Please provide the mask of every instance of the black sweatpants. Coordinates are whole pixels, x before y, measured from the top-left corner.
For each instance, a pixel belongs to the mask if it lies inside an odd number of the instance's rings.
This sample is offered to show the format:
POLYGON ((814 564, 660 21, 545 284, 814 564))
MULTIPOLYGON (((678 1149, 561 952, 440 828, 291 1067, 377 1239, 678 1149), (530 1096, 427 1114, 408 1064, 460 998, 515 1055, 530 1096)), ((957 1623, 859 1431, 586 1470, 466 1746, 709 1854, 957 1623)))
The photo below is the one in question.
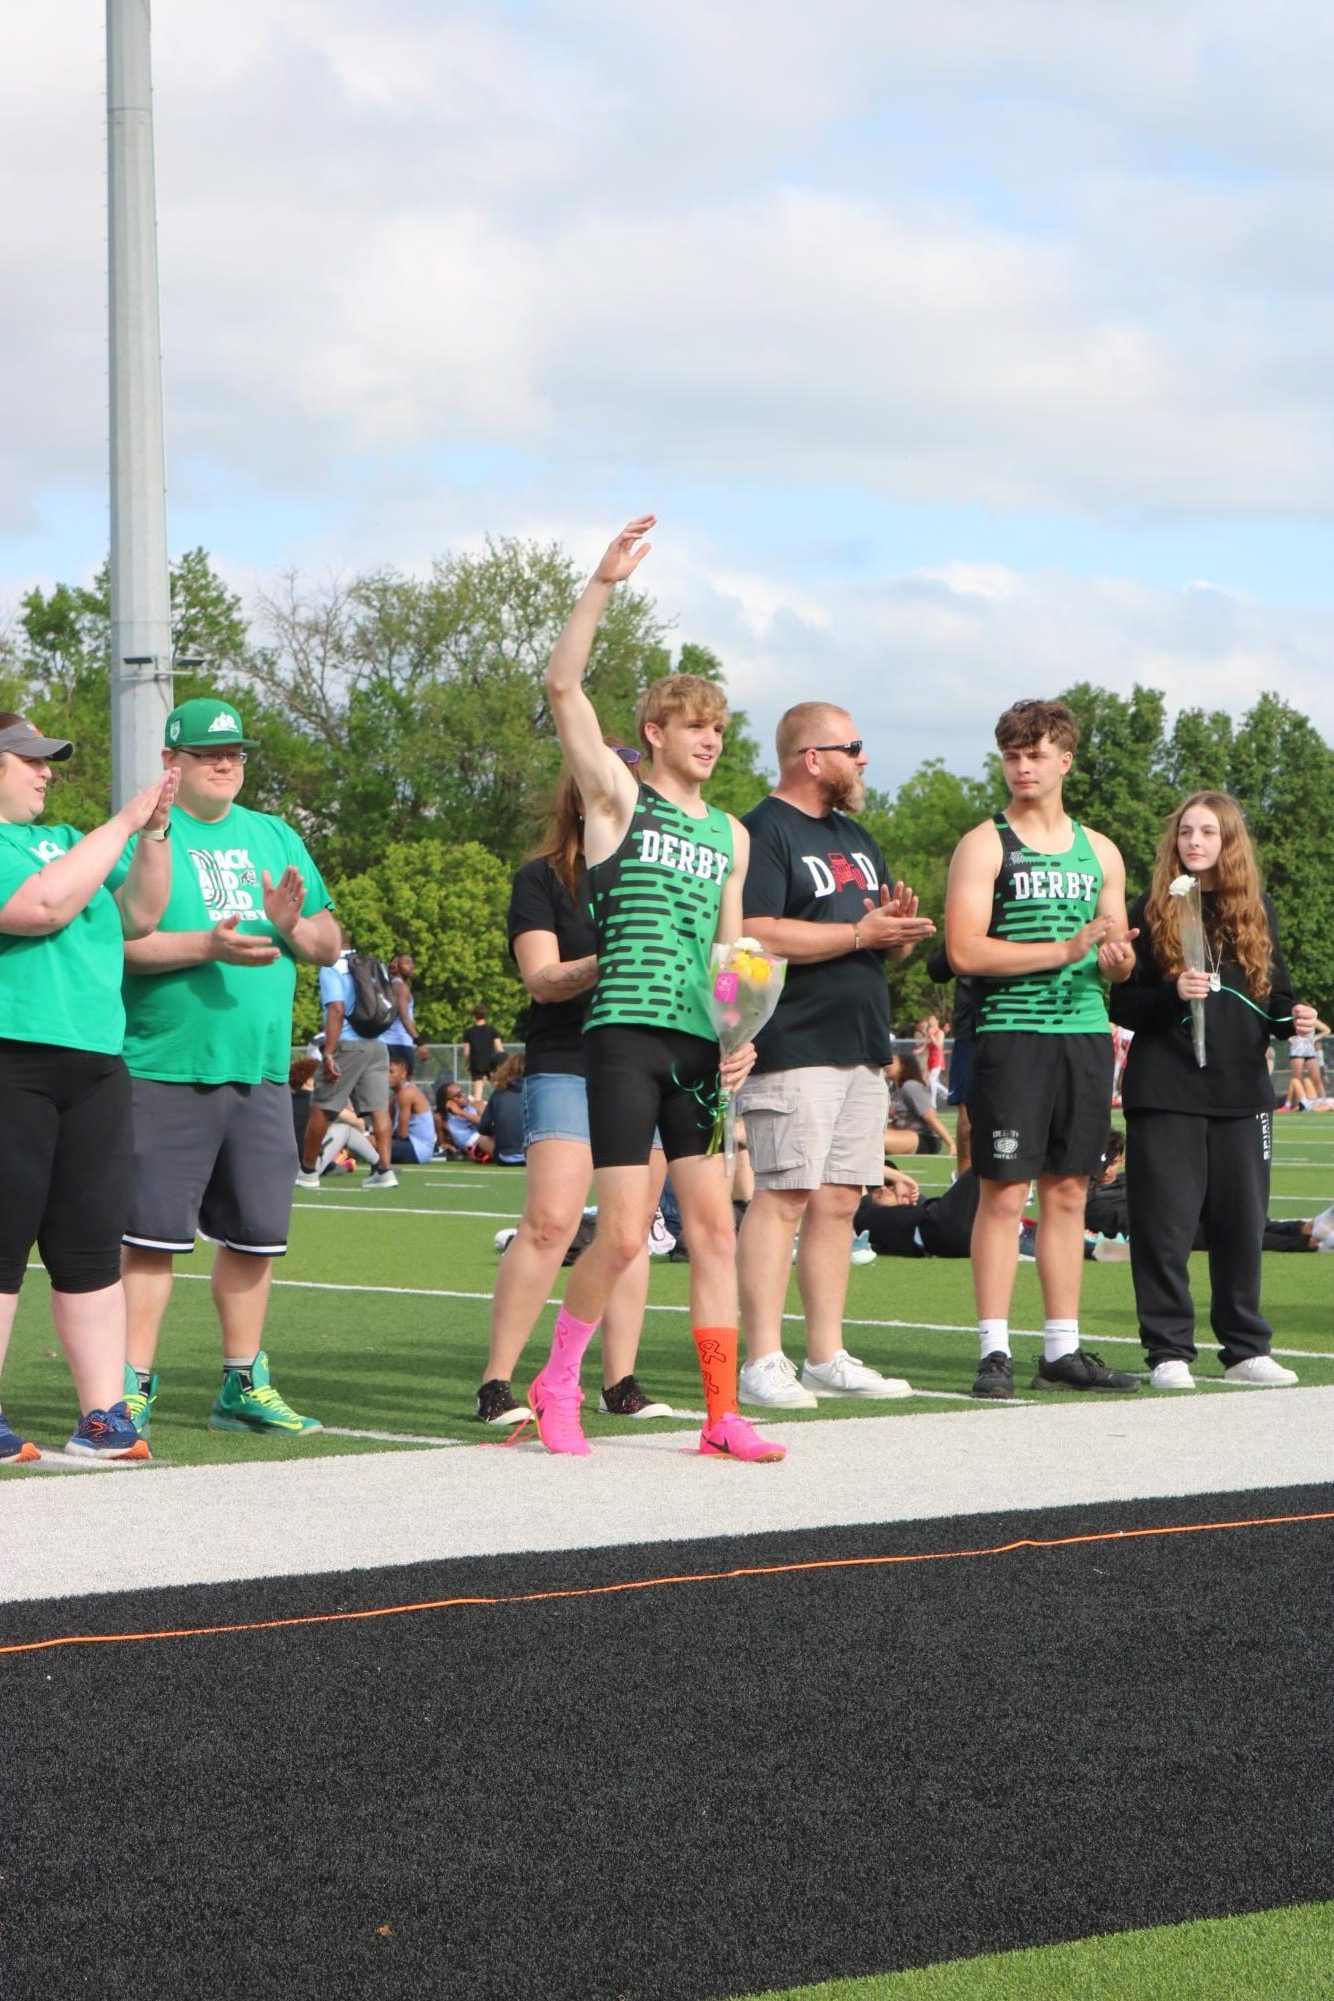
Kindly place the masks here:
POLYGON ((1211 1292, 1211 1326, 1221 1348, 1224 1367, 1269 1351, 1273 1331, 1259 1310, 1262 1252, 1269 1194, 1272 1128, 1270 1113, 1222 1117, 1136 1110, 1127 1114, 1127 1195, 1132 1274, 1141 1335, 1150 1368, 1161 1361, 1194 1359, 1194 1306, 1189 1287, 1188 1258, 1198 1228, 1202 1227, 1208 1246, 1211 1292))
POLYGON ((5 1146, 0 1152, 0 1293, 20 1291, 31 1246, 35 1239, 54 1288, 67 1294, 101 1290, 119 1281, 121 1238, 128 1216, 134 1173, 130 1078, 121 1057, 6 1039, 0 1041, 0 1099, 5 1111, 5 1146))

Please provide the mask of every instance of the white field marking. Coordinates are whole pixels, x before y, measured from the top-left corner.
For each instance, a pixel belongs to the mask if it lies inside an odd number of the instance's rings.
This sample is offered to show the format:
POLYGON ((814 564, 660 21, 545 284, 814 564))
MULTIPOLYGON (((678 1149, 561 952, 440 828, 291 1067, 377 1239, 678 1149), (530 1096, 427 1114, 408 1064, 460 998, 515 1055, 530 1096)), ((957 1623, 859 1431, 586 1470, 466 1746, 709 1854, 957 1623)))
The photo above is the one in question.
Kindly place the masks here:
MULTIPOLYGON (((428 1217, 437 1220, 450 1220, 461 1217, 473 1217, 517 1224, 522 1219, 519 1213, 446 1208, 418 1208, 384 1204, 384 1209, 392 1208, 393 1215, 428 1217)), ((371 1204, 345 1204, 326 1201, 295 1202, 293 1207, 305 1213, 371 1213, 371 1204)))
POLYGON ((323 1430, 324 1435, 335 1437, 410 1444, 426 1447, 449 1447, 462 1446, 466 1442, 452 1438, 400 1433, 384 1430, 370 1430, 324 1425, 323 1430))
POLYGON ((62 1472, 134 1472, 148 1465, 162 1462, 142 1461, 117 1462, 83 1455, 68 1455, 60 1448, 42 1447, 40 1460, 27 1462, 29 1470, 53 1473, 62 1472))

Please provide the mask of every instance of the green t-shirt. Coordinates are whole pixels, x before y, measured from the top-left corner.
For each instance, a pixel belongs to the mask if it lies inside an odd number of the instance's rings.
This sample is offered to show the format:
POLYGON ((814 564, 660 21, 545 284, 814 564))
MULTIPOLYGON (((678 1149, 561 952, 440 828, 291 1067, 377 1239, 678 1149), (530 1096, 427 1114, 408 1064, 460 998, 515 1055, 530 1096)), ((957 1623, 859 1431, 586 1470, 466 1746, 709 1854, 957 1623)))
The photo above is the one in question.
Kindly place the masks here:
MULTIPOLYGON (((125 1023, 121 994, 123 935, 118 906, 106 887, 99 887, 87 905, 57 931, 41 937, 0 934, 0 1038, 114 1055, 121 1052, 125 1023)), ((22 883, 83 839, 73 827, 0 824, 0 906, 4 906, 22 883)))
POLYGON ((590 904, 598 936, 599 977, 585 1022, 585 1031, 609 1024, 645 1026, 688 1033, 717 1041, 707 1006, 710 954, 717 933, 723 888, 733 864, 732 826, 727 815, 713 806, 694 819, 650 786, 641 783, 636 807, 624 840, 613 856, 587 869, 590 904))
MULTIPOLYGON (((1095 916, 1104 874, 1084 828, 1073 820, 1070 849, 1058 855, 1028 848, 1000 812, 993 817, 1002 842, 1002 860, 995 886, 989 936, 1017 942, 1042 942, 1070 937, 1095 916)), ((1110 1032, 1105 985, 1098 968, 1096 947, 1075 964, 1018 976, 980 981, 976 1033, 1016 1031, 1058 1034, 1110 1032)))
POLYGON ((125 1058, 132 1075, 154 1080, 206 1084, 286 1081, 289 1071, 296 961, 263 912, 263 870, 274 884, 289 864, 299 869, 306 881, 302 915, 310 916, 332 904, 327 888, 298 835, 283 820, 234 804, 220 821, 203 822, 177 805, 171 814, 172 886, 158 932, 207 930, 233 912, 241 915, 240 932, 274 938, 281 945, 278 959, 269 966, 237 966, 214 961, 165 973, 124 975, 125 1058))

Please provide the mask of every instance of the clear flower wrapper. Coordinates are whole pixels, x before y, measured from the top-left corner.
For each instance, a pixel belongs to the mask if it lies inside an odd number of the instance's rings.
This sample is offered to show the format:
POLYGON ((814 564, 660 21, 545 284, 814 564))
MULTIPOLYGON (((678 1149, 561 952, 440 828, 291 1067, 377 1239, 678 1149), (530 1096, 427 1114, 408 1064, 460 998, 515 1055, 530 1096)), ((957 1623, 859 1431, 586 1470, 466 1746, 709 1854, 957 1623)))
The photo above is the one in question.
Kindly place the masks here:
MULTIPOLYGON (((716 944, 711 951, 708 1002, 709 1014, 723 1055, 733 1054, 755 1038, 771 1018, 780 998, 786 976, 788 960, 766 951, 756 940, 743 937, 728 945, 716 944)), ((708 1155, 723 1149, 729 1162, 735 1155, 735 1105, 733 1095, 720 1084, 708 1155)))

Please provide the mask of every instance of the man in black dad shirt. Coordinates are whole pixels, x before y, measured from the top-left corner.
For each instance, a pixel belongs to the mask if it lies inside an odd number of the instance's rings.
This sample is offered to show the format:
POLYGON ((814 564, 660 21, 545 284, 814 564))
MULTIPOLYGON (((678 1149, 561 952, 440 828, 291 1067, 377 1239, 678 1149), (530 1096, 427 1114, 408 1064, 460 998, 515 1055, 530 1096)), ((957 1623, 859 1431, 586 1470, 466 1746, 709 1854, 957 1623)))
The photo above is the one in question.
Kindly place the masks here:
POLYGON ((787 711, 777 728, 778 787, 744 819, 751 836, 751 861, 744 892, 745 931, 789 963, 786 983, 773 1019, 757 1039, 757 1064, 739 1099, 757 1185, 739 1236, 738 1267, 747 1359, 740 1373, 740 1400, 754 1405, 811 1406, 819 1395, 890 1396, 908 1394, 908 1384, 883 1376, 846 1353, 842 1338, 854 1214, 866 1184, 882 1183, 888 1094, 882 1071, 893 1049, 883 960, 904 958, 936 929, 902 881, 890 886, 877 842, 849 815, 864 808, 866 753, 846 710, 812 701, 787 711), (806 1322, 807 1356, 800 1379, 781 1349, 781 1319, 798 1225, 798 1279, 806 1322))

